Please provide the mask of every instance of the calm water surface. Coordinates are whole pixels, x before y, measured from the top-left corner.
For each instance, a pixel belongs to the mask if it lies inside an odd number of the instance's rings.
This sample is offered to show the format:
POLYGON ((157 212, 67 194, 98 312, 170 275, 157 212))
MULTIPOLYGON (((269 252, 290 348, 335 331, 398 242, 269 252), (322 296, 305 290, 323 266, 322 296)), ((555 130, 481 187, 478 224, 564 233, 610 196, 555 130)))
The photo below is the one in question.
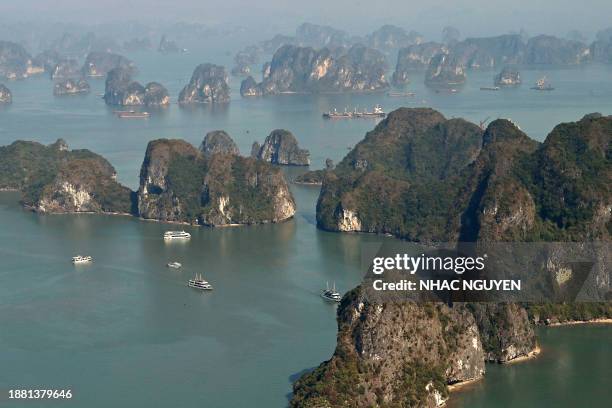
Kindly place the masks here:
MULTIPOLYGON (((161 236, 168 226, 124 217, 96 216, 40 216, 21 210, 16 193, 0 193, 0 390, 16 387, 73 388, 73 406, 97 408, 110 406, 185 407, 280 407, 286 404, 292 381, 303 371, 319 364, 333 353, 336 335, 335 306, 324 303, 317 294, 326 281, 334 281, 343 292, 360 282, 360 246, 385 238, 369 235, 345 235, 322 232, 315 228, 316 187, 292 186, 299 210, 294 220, 278 225, 223 229, 189 228, 194 238, 188 243, 164 244, 161 236), (211 293, 199 293, 186 288, 186 282, 194 272, 203 273, 216 289, 211 293), (94 256, 93 265, 72 267, 69 257, 80 253, 94 256), (177 260, 185 266, 179 271, 166 269, 165 263, 177 260)), ((557 122, 576 120, 591 111, 612 113, 612 67, 593 66, 573 69, 523 71, 524 87, 496 92, 480 92, 479 87, 491 84, 493 72, 472 73, 465 89, 457 95, 437 94, 422 87, 422 75, 416 75, 410 89, 418 93, 415 98, 391 98, 383 94, 360 95, 292 96, 240 99, 238 79, 232 78, 232 102, 226 106, 181 109, 176 104, 154 113, 149 120, 119 120, 100 98, 104 81, 92 80, 93 93, 82 97, 53 98, 51 81, 44 77, 9 83, 15 103, 0 111, 0 146, 21 139, 50 143, 62 136, 72 148, 88 148, 108 158, 117 169, 121 181, 135 189, 147 141, 161 137, 184 138, 197 146, 209 130, 226 129, 246 155, 253 140, 262 141, 273 128, 288 128, 312 154, 313 168, 321 168, 327 156, 337 161, 377 123, 371 120, 324 121, 320 114, 334 107, 369 107, 379 102, 387 111, 400 106, 433 106, 448 117, 459 116, 477 122, 486 118, 510 117, 534 138, 542 140, 557 122), (530 84, 546 73, 558 90, 544 93, 528 90, 530 84)), ((612 339, 609 329, 581 327, 541 333, 546 352, 540 361, 513 367, 491 367, 482 387, 457 399, 465 406, 506 406, 509 393, 529 394, 534 381, 517 381, 514 371, 527 370, 544 385, 582 374, 582 382, 558 382, 578 400, 601 388, 583 387, 593 378, 610 380, 610 370, 600 361, 612 361, 611 348, 596 346, 612 339), (556 355, 558 364, 544 364, 547 358, 556 355)), ((132 56, 140 68, 139 81, 158 81, 167 86, 174 100, 199 62, 230 63, 226 52, 207 50, 167 57, 151 52, 132 56)), ((0 405, 11 406, 2 390, 0 405)), ((301 170, 288 169, 289 178, 301 170)))

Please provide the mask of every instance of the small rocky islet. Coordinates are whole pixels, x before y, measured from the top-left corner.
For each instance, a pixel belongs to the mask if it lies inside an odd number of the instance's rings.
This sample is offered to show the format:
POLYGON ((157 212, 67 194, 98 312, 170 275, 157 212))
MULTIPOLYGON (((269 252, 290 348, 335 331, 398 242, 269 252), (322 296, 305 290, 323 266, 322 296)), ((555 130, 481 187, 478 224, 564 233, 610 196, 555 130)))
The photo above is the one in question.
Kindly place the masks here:
POLYGON ((162 85, 155 82, 150 82, 143 87, 139 82, 132 80, 132 70, 119 67, 113 69, 108 73, 105 84, 104 100, 107 105, 116 106, 145 106, 149 107, 156 106, 164 106, 170 104, 170 99, 167 89, 162 85))

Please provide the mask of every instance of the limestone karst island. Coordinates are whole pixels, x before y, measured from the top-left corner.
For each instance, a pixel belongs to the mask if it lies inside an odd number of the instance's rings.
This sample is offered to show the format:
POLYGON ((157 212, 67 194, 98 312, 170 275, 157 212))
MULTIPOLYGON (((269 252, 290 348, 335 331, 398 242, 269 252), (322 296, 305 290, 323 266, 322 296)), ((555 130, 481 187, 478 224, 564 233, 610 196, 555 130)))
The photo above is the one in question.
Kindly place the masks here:
POLYGON ((126 407, 237 408, 567 408, 610 405, 612 346, 612 3, 590 0, 581 2, 460 0, 427 2, 383 0, 375 3, 281 0, 215 2, 211 0, 131 1, 24 0, 0 5, 0 408, 126 407))

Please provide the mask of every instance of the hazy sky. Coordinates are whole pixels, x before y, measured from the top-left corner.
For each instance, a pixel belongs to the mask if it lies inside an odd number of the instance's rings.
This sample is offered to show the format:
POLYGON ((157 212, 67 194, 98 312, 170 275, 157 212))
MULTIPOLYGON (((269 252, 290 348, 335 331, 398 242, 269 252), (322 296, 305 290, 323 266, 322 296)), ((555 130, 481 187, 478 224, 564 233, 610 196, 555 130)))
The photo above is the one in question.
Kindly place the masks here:
POLYGON ((305 0, 301 1, 291 0, 123 0, 0 0, 0 18, 14 20, 35 20, 43 18, 51 21, 96 23, 113 21, 140 20, 147 22, 158 20, 240 25, 248 27, 269 27, 288 30, 305 21, 330 24, 356 34, 362 34, 385 23, 396 24, 408 29, 415 29, 428 35, 439 34, 442 26, 451 24, 459 28, 464 35, 487 35, 525 28, 531 34, 545 33, 564 34, 571 29, 579 29, 590 35, 602 28, 612 25, 612 0, 453 0, 305 0))

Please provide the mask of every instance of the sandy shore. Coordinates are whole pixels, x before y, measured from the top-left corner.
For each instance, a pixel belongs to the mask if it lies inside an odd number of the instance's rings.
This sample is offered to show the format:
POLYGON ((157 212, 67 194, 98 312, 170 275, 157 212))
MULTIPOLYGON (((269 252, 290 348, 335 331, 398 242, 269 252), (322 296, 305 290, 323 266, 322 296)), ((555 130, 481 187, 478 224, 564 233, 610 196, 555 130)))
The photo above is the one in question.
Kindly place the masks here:
POLYGON ((599 318, 601 319, 596 319, 584 321, 571 321, 552 323, 548 325, 544 325, 547 327, 551 327, 566 326, 570 325, 589 324, 612 324, 612 318, 599 318))
POLYGON ((478 378, 477 378, 452 384, 447 386, 448 391, 451 392, 459 390, 463 388, 468 385, 475 383, 483 379, 485 377, 483 376, 478 378))
POLYGON ((536 347, 530 352, 527 355, 518 357, 509 361, 502 363, 505 364, 512 364, 530 360, 536 357, 541 353, 541 349, 539 345, 536 344, 536 347))

